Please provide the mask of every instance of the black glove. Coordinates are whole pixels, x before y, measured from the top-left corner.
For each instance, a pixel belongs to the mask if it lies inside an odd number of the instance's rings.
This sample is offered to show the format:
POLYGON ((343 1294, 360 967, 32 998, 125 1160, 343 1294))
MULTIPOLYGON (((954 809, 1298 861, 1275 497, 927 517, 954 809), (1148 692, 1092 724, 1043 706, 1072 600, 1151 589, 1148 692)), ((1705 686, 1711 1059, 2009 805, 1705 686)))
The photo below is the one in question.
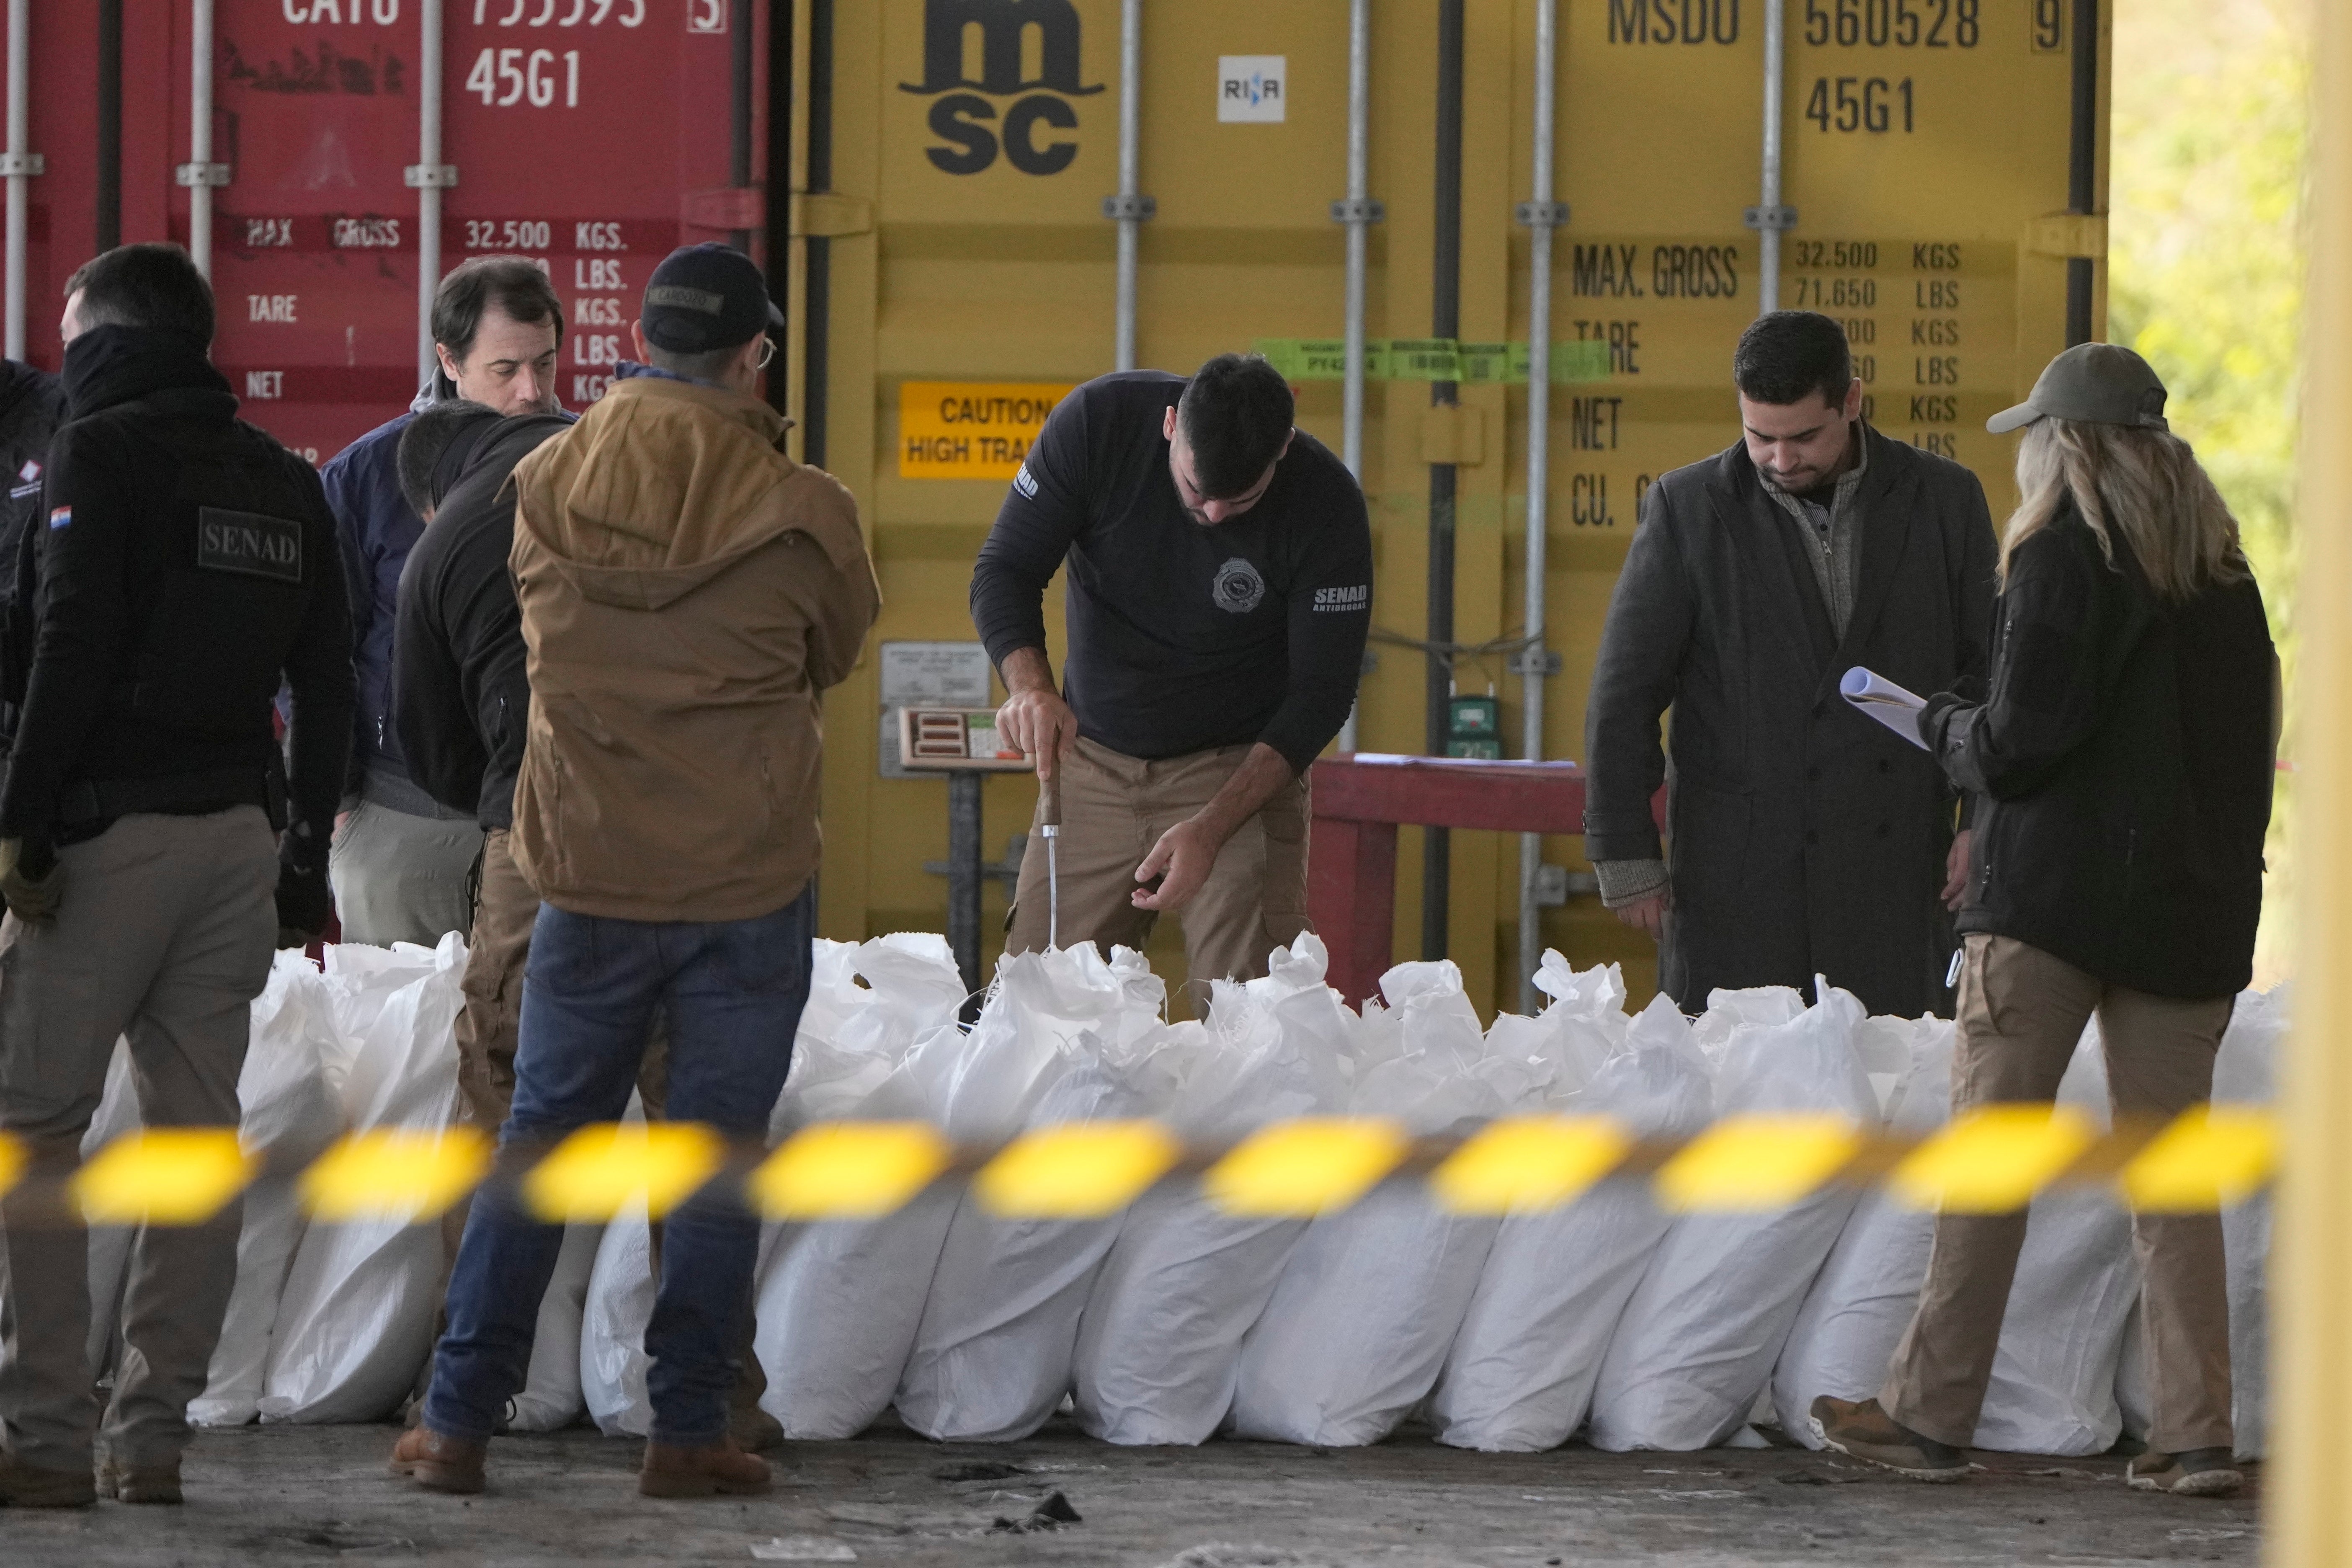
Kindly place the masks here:
POLYGON ((54 917, 61 902, 64 880, 52 842, 45 836, 29 836, 21 839, 0 840, 0 899, 4 899, 8 910, 26 923, 41 923, 54 917))
POLYGON ((278 948, 305 948, 322 935, 332 912, 325 848, 304 824, 288 829, 281 849, 280 875, 276 891, 278 948))

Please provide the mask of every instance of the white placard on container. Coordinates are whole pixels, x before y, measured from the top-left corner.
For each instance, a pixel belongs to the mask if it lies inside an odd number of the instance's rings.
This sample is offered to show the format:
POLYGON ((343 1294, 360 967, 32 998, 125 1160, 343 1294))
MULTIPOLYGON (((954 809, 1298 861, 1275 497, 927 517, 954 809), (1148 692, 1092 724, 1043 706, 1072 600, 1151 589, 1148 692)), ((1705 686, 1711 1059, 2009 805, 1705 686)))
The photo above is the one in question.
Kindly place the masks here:
POLYGON ((1217 117, 1220 121, 1234 122, 1279 123, 1286 120, 1286 56, 1227 56, 1219 58, 1217 78, 1217 117))

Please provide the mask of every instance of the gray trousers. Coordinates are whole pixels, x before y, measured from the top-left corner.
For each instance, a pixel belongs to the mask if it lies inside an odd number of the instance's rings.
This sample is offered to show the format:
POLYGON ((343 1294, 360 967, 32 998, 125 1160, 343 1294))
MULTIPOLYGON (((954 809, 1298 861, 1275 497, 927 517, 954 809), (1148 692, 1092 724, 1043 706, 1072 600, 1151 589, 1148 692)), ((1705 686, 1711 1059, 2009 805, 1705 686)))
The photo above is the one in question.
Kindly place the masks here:
POLYGON ((428 817, 403 811, 373 798, 363 798, 332 840, 329 865, 342 942, 386 946, 401 941, 434 947, 447 931, 467 931, 472 921, 467 882, 484 845, 484 833, 474 820, 428 817))
MULTIPOLYGON (((248 806, 204 816, 128 816, 99 837, 61 850, 62 905, 53 921, 29 927, 10 915, 0 925, 0 1125, 26 1144, 29 1176, 69 1175, 100 1099, 117 1037, 127 1038, 142 1118, 148 1126, 236 1126, 237 1084, 249 1037, 249 1004, 266 985, 276 937, 276 840, 261 810, 248 806)), ((0 1202, 7 1285, 0 1304, 0 1436, 20 1462, 55 1470, 88 1469, 100 1417, 88 1364, 88 1235, 77 1217, 44 1210, 26 1184, 0 1202)), ((234 1202, 203 1226, 142 1228, 134 1243, 123 1307, 124 1350, 103 1432, 117 1462, 137 1467, 171 1463, 186 1444, 185 1405, 203 1390, 235 1279, 241 1205, 234 1202)))

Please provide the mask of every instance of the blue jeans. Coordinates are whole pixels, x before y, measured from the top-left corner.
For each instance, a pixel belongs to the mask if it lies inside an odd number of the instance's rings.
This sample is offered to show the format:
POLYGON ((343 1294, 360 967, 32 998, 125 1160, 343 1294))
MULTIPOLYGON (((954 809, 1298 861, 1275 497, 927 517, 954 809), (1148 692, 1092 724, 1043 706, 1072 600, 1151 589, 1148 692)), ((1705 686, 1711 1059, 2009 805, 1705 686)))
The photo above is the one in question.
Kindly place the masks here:
MULTIPOLYGON (((708 1124, 730 1140, 761 1140, 785 1079, 799 1019, 810 991, 814 888, 782 909, 757 919, 715 923, 657 923, 584 916, 542 903, 533 929, 521 1006, 512 1109, 499 1138, 502 1168, 587 1123, 615 1121, 625 1111, 657 1004, 666 1011, 669 1034, 667 1116, 708 1124)), ((453 1272, 423 1424, 445 1436, 484 1440, 525 1380, 537 1317, 560 1250, 562 1228, 532 1219, 508 1182, 485 1190, 472 1205, 453 1272)), ((682 1204, 666 1218, 655 1307, 646 1335, 654 1441, 686 1446, 714 1444, 724 1435, 740 1321, 757 1248, 758 1221, 735 1197, 713 1187, 682 1204)))

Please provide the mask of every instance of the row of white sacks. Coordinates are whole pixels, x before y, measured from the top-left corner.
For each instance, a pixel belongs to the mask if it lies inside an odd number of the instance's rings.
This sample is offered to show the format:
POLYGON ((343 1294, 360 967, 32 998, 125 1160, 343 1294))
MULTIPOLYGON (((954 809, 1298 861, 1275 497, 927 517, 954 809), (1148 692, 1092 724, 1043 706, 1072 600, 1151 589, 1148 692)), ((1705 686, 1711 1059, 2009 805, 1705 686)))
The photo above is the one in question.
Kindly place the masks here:
MULTIPOLYGON (((1117 1444, 1194 1444, 1220 1434, 1329 1447, 1374 1443, 1416 1416, 1449 1445, 1489 1450, 1542 1450, 1579 1434, 1600 1448, 1682 1450, 1762 1442, 1753 1426, 1776 1420, 1800 1443, 1813 1398, 1874 1394, 1924 1278, 1933 1218, 1840 1186, 1773 1214, 1668 1215, 1635 1180, 1609 1182, 1570 1206, 1497 1220, 1444 1215, 1416 1184, 1391 1183, 1349 1210, 1314 1220, 1228 1218, 1176 1182, 1100 1222, 1002 1221, 944 1184, 884 1220, 766 1226, 758 1264, 756 1350, 770 1384, 762 1403, 796 1439, 850 1438, 894 1407, 906 1426, 940 1440, 1018 1440, 1070 1401, 1084 1430, 1117 1444)), ((1393 1116, 1422 1134, 1516 1110, 1601 1111, 1645 1135, 1674 1136, 1738 1111, 1823 1111, 1916 1135, 1948 1118, 1951 1024, 1871 1017, 1844 992, 1720 991, 1695 1023, 1662 998, 1631 1017, 1615 966, 1576 973, 1551 952, 1538 980, 1551 1005, 1483 1030, 1451 963, 1400 964, 1360 1016, 1324 984, 1324 949, 1311 934, 1274 956, 1268 978, 1214 986, 1208 1022, 1163 1023, 1165 989, 1137 953, 1082 949, 1005 958, 975 1026, 956 1026, 962 987, 940 937, 907 933, 855 944, 819 942, 812 994, 772 1137, 830 1118, 926 1118, 969 1143, 1066 1121, 1150 1114, 1206 1143, 1295 1114, 1393 1116)), ((396 1408, 424 1364, 446 1261, 439 1226, 308 1226, 286 1194, 247 1202, 235 1295, 196 1422, 376 1420, 396 1408)), ((253 1047, 241 1084, 247 1145, 281 1152, 323 1147, 346 1128, 445 1126, 457 1110, 453 1026, 465 948, 454 934, 438 949, 331 947, 324 973, 285 953, 254 1011, 253 1047)), ((1977 1439, 1983 1447, 2058 1455, 2096 1454, 2147 1425, 2128 1215, 2105 1194, 2058 1190, 2035 1200, 1977 1439)), ((642 1341, 653 1298, 643 1214, 568 1233, 511 1428, 553 1430, 588 1414, 607 1433, 642 1435, 649 1424, 642 1341)), ((2262 1451, 2267 1194, 2224 1213, 2239 1447, 2262 1451)), ((2242 997, 2220 1057, 2215 1099, 2267 1103, 2284 992, 2242 997)), ((93 1234, 93 1364, 108 1363, 128 1235, 93 1234)), ((2105 1125, 2105 1084, 2094 1025, 2060 1091, 2105 1125)), ((136 1124, 121 1058, 88 1149, 136 1124)))

